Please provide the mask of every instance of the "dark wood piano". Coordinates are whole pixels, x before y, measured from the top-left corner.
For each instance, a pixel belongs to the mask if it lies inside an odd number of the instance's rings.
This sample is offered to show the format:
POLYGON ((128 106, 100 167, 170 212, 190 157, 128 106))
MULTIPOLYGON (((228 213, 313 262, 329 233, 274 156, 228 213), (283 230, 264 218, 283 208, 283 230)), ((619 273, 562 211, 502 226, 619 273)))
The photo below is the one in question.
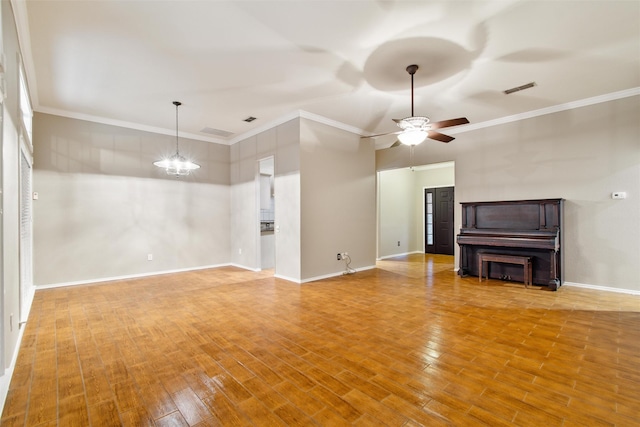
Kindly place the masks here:
MULTIPOLYGON (((536 200, 501 201, 462 203, 462 223, 460 233, 457 237, 457 242, 460 248, 460 258, 459 272, 460 276, 479 274, 478 253, 483 252, 487 253, 526 256, 532 257, 533 284, 548 286, 552 290, 556 290, 563 283, 562 266, 562 246, 561 242, 563 199, 544 199, 536 200)), ((522 267, 510 264, 496 263, 491 265, 490 278, 507 278, 518 281, 525 281, 522 267)))

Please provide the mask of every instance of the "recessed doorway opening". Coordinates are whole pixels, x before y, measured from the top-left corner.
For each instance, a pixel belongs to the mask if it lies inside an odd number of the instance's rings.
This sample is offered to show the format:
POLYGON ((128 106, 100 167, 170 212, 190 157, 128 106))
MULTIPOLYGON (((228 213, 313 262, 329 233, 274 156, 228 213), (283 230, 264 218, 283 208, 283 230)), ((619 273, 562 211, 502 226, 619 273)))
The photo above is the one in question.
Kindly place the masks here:
POLYGON ((264 159, 259 160, 259 203, 260 211, 259 215, 260 227, 259 245, 260 251, 260 267, 262 270, 271 269, 275 269, 275 247, 276 245, 275 232, 275 166, 274 157, 269 157, 264 159))
POLYGON ((415 253, 439 253, 453 255, 455 250, 454 237, 454 211, 453 192, 455 184, 455 165, 453 161, 441 163, 382 171, 378 172, 378 215, 377 258, 382 259, 415 253), (434 221, 438 209, 451 213, 446 223, 437 225, 434 221), (427 190, 432 191, 431 208, 431 230, 429 231, 428 209, 426 197, 427 190), (444 192, 447 187, 450 200, 445 205, 438 202, 445 201, 443 197, 437 197, 436 192, 444 192), (442 247, 436 251, 435 244, 441 240, 446 250, 442 247), (445 230, 448 239, 443 241, 445 230))

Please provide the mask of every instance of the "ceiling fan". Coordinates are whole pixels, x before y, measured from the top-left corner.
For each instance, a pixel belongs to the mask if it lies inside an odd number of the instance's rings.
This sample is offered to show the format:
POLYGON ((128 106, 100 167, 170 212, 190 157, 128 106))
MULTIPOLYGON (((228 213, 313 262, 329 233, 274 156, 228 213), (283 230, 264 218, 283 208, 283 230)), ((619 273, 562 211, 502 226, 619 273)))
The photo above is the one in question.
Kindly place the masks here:
POLYGON ((365 138, 370 138, 393 134, 398 134, 398 140, 390 148, 403 144, 411 146, 418 145, 428 138, 447 143, 456 138, 434 131, 438 129, 470 123, 465 117, 430 123, 430 118, 423 116, 414 116, 414 75, 418 69, 418 65, 415 64, 407 66, 406 70, 411 76, 411 116, 401 119, 392 119, 403 130, 368 136, 365 138))

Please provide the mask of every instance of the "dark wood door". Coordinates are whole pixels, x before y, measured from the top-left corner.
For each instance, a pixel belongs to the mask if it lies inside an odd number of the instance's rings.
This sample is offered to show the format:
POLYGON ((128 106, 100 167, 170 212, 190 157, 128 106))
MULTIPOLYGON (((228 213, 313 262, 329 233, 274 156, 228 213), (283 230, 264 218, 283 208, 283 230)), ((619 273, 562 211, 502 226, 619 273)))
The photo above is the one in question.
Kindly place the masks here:
POLYGON ((425 252, 430 253, 454 255, 454 187, 445 187, 443 188, 437 188, 425 189, 425 252))

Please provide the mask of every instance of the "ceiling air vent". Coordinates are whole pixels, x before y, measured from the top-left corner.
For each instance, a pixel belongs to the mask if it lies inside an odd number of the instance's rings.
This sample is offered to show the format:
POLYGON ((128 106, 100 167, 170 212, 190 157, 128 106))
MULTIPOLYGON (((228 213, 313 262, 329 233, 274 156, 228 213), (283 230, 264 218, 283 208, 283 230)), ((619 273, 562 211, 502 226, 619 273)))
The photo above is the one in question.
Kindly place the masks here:
POLYGON ((244 121, 249 123, 257 119, 256 118, 256 117, 251 116, 243 120, 244 121))
POLYGON ((206 127, 199 132, 204 133, 222 137, 228 137, 234 134, 235 133, 223 130, 217 129, 206 127))
POLYGON ((530 82, 530 83, 520 86, 505 90, 503 92, 508 95, 509 94, 527 89, 534 87, 537 84, 534 82, 530 82))

